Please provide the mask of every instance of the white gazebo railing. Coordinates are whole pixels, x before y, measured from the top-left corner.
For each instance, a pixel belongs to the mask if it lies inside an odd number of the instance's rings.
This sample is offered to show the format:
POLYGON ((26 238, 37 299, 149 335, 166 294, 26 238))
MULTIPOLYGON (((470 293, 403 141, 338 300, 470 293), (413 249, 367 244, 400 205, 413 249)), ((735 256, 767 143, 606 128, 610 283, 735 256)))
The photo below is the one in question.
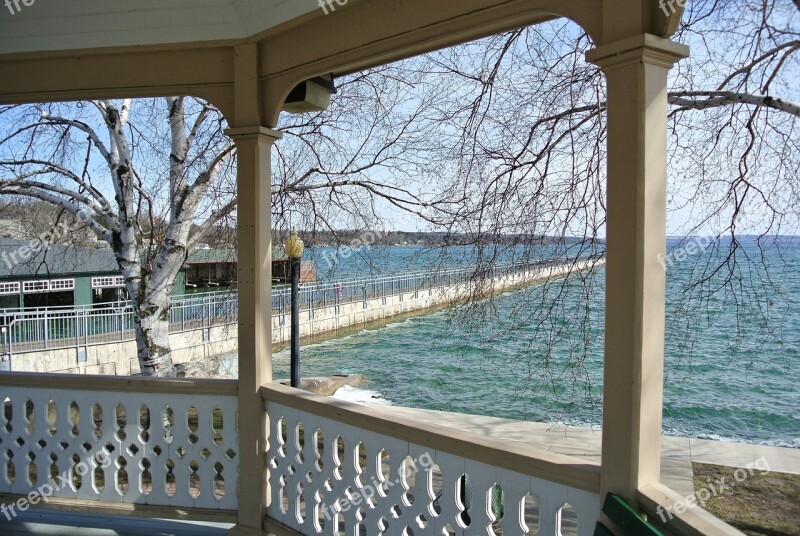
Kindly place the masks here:
POLYGON ((268 460, 270 499, 268 518, 304 534, 538 534, 544 536, 593 534, 599 509, 599 465, 569 457, 538 451, 524 445, 465 433, 432 424, 397 418, 387 409, 354 404, 304 393, 277 384, 262 388, 270 425, 268 460))
POLYGON ((27 497, 31 494, 41 502, 85 500, 97 505, 117 503, 157 507, 226 511, 235 517, 239 466, 239 451, 237 431, 237 385, 235 381, 174 380, 154 381, 143 378, 127 378, 3 373, 0 394, 3 406, 0 416, 0 493, 27 497))
MULTIPOLYGON (((266 530, 285 535, 287 528, 304 535, 409 535, 413 534, 582 536, 594 533, 600 509, 600 464, 534 449, 527 445, 397 416, 390 407, 354 404, 271 383, 259 389, 269 425, 266 440, 267 481, 266 530)), ((241 456, 241 425, 252 426, 251 422, 238 423, 239 393, 236 381, 181 380, 17 373, 0 374, 0 502, 7 508, 6 518, 33 505, 99 514, 122 513, 158 518, 188 518, 235 522, 247 513, 242 498, 252 496, 251 486, 238 489, 256 459, 241 456)), ((666 529, 675 534, 739 534, 734 529, 699 508, 671 519, 666 529)), ((656 522, 659 509, 672 509, 682 498, 659 483, 639 489, 640 506, 656 522)))

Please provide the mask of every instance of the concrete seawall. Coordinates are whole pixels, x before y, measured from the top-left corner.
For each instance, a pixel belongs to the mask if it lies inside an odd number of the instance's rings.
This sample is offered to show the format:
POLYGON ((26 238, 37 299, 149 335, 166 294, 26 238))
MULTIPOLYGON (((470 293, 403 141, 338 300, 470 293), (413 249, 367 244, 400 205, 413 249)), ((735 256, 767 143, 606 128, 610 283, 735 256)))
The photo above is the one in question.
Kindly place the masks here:
MULTIPOLYGON (((412 292, 401 292, 393 295, 310 308, 300 313, 300 337, 311 338, 321 335, 334 335, 338 332, 404 315, 417 313, 461 303, 477 292, 489 294, 502 292, 561 277, 570 272, 582 271, 604 263, 600 260, 571 265, 548 266, 496 277, 480 282, 464 282, 412 292)), ((139 372, 135 340, 123 341, 13 354, 11 368, 15 371, 116 375, 131 375, 139 372)), ((170 334, 174 363, 182 364, 210 361, 212 357, 236 352, 238 348, 237 325, 234 323, 184 331, 170 334)), ((288 313, 274 313, 272 320, 272 337, 274 346, 286 344, 290 338, 291 319, 288 313)))
MULTIPOLYGON (((590 263, 584 262, 574 266, 570 265, 552 266, 498 277, 478 283, 461 283, 439 288, 400 293, 387 297, 357 301, 339 305, 334 305, 302 311, 300 317, 300 337, 312 337, 316 335, 349 329, 403 315, 461 303, 478 292, 488 294, 508 291, 562 276, 570 272, 583 271, 594 265, 600 265, 605 262, 601 260, 590 263)), ((273 315, 272 335, 274 344, 288 343, 290 339, 291 322, 288 314, 273 315)))

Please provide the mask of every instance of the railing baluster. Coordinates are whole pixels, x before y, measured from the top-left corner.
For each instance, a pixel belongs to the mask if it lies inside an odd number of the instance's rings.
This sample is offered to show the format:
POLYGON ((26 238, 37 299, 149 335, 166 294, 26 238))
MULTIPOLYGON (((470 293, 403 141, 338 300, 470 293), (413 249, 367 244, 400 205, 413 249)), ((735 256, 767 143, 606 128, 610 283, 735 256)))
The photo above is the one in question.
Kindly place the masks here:
POLYGON ((0 458, 1 474, 10 460, 15 464, 16 477, 13 483, 0 478, 0 492, 25 495, 42 485, 52 462, 60 475, 76 468, 76 462, 92 469, 92 464, 104 468, 103 480, 93 481, 94 471, 76 470, 82 481, 80 488, 68 484, 54 487, 51 496, 62 500, 77 499, 215 510, 235 510, 238 503, 236 483, 239 459, 235 422, 238 403, 234 381, 188 381, 175 393, 174 383, 159 390, 150 384, 140 391, 126 379, 64 375, 62 385, 51 376, 13 378, 0 386, 0 398, 6 400, 7 413, 0 415, 0 439, 4 445, 0 458), (172 437, 167 441, 162 424, 162 411, 168 407, 173 410, 172 437), (38 482, 27 483, 28 454, 35 451, 38 482), (177 476, 171 496, 165 493, 167 459, 174 464, 173 473, 177 476), (147 471, 152 486, 146 494, 139 487, 147 471), (33 426, 29 426, 26 419, 28 400, 35 415, 33 426), (126 493, 117 489, 117 480, 125 474, 126 493), (221 467, 224 487, 219 479, 217 467, 221 467), (4 419, 9 413, 12 417, 10 424, 4 419), (49 418, 58 415, 52 426, 49 418))
POLYGON ((274 423, 269 439, 268 462, 272 496, 268 510, 269 517, 303 534, 336 534, 341 527, 345 534, 406 534, 409 527, 414 533, 441 534, 448 526, 456 535, 525 534, 538 525, 540 536, 562 535, 558 514, 566 502, 578 513, 578 536, 592 535, 599 508, 599 468, 583 461, 514 446, 504 447, 502 441, 495 446, 487 438, 436 427, 430 423, 394 417, 389 409, 344 403, 310 395, 297 396, 284 386, 265 386, 262 391, 270 423, 274 423), (553 481, 534 477, 518 468, 553 474, 553 481), (303 447, 298 449, 298 424, 303 423, 303 447), (318 459, 317 440, 324 451, 318 459), (297 516, 302 503, 306 516, 297 516), (325 443, 314 435, 321 430, 325 443), (425 446, 414 441, 424 437, 425 446), (344 527, 336 525, 337 516, 344 527))

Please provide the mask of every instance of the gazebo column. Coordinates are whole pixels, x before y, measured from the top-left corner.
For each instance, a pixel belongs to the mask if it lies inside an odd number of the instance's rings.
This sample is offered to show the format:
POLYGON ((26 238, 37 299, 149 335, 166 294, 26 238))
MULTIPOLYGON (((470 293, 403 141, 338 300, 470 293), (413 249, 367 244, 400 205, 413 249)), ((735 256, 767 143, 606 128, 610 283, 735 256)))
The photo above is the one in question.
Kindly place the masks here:
MULTIPOLYGON (((237 165, 238 309, 239 431, 238 524, 230 533, 240 535, 259 534, 265 517, 268 498, 266 459, 268 425, 263 403, 259 391, 261 386, 272 381, 271 328, 272 324, 271 297, 271 262, 272 258, 271 221, 271 147, 281 136, 280 132, 257 126, 231 129, 226 132, 237 144, 237 165)), ((233 428, 233 423, 225 423, 226 431, 233 428)))
POLYGON ((615 492, 634 504, 639 487, 660 480, 661 431, 662 427, 665 302, 665 272, 658 261, 666 247, 667 75, 674 62, 688 55, 688 47, 650 34, 642 34, 598 47, 587 54, 587 59, 601 67, 607 79, 608 159, 606 270, 605 352, 601 492, 615 492))

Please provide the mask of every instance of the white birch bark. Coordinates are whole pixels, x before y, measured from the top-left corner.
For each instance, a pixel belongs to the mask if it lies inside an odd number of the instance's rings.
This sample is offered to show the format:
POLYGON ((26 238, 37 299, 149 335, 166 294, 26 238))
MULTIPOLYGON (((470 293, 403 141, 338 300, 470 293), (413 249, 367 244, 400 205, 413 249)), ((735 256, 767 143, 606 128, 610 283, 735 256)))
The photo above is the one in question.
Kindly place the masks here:
POLYGON ((22 173, 11 179, 0 178, 0 193, 31 197, 54 204, 79 217, 101 239, 109 243, 118 263, 134 309, 138 361, 143 375, 169 378, 175 374, 169 335, 169 313, 175 281, 190 252, 212 226, 235 209, 235 197, 209 214, 204 221, 195 222, 202 202, 220 166, 233 152, 232 143, 220 151, 192 182, 187 178, 190 173, 186 161, 191 145, 213 108, 206 105, 195 119, 191 129, 187 131, 184 97, 171 97, 167 100, 170 131, 169 192, 170 200, 169 215, 163 237, 148 236, 142 229, 142 220, 149 218, 151 233, 154 228, 153 218, 143 207, 143 201, 152 202, 137 175, 131 152, 133 147, 128 133, 131 100, 117 102, 109 100, 91 102, 103 116, 108 136, 107 142, 89 125, 80 121, 43 114, 41 122, 19 128, 16 134, 44 126, 58 126, 81 130, 106 162, 115 198, 110 201, 82 175, 50 161, 28 159, 0 162, 4 166, 33 167, 33 171, 22 173), (56 182, 38 181, 39 176, 59 176, 73 184, 72 188, 56 182), (193 223, 198 225, 192 233, 193 223))

